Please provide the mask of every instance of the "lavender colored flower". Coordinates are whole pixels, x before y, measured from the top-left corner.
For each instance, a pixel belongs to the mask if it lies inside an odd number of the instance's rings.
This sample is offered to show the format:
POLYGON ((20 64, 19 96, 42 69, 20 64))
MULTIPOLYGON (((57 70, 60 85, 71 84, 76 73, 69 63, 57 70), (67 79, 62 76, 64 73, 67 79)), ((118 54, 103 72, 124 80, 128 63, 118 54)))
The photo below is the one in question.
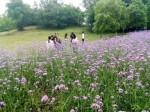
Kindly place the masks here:
POLYGON ((41 100, 41 102, 45 102, 49 100, 49 99, 47 95, 44 95, 41 100))
POLYGON ((103 112, 103 110, 101 109, 99 109, 98 112, 103 112))
POLYGON ((123 89, 120 88, 118 89, 119 93, 123 93, 123 89))
POLYGON ((34 91, 30 90, 27 92, 31 93, 34 91))
POLYGON ((43 72, 43 76, 47 76, 47 75, 46 71, 44 74, 43 72))
POLYGON ((20 79, 18 78, 14 78, 14 80, 18 83, 20 83, 20 79))
POLYGON ((97 95, 96 94, 95 99, 99 100, 97 99, 100 99, 100 97, 101 96, 97 95))
POLYGON ((150 111, 144 110, 140 111, 143 112, 148 112, 150 111))
POLYGON ((91 108, 93 108, 100 109, 100 107, 97 103, 93 103, 91 106, 91 108))
POLYGON ((102 95, 104 95, 104 92, 99 93, 102 95))
POLYGON ((114 99, 114 96, 110 96, 111 99, 114 99))
POLYGON ((113 108, 115 109, 119 106, 117 104, 113 104, 113 108))
POLYGON ((5 105, 5 103, 4 102, 0 102, 0 107, 6 106, 5 105))
POLYGON ((131 76, 130 74, 127 79, 130 80, 134 79, 133 78, 132 74, 131 76))
POLYGON ((136 82, 136 86, 140 87, 141 86, 142 86, 141 82, 136 82))
POLYGON ((77 96, 72 97, 76 100, 80 98, 77 96))
POLYGON ((65 87, 64 90, 68 91, 68 87, 65 87))
POLYGON ((64 84, 60 84, 58 88, 61 89, 65 89, 65 85, 64 84))
POLYGON ((26 82, 26 78, 24 77, 22 77, 21 81, 21 85, 22 83, 25 87, 26 82))
POLYGON ((85 96, 83 96, 83 100, 87 100, 87 97, 85 96))
POLYGON ((75 112, 75 110, 73 109, 71 109, 70 112, 75 112))
POLYGON ((97 104, 101 106, 103 106, 103 102, 99 101, 96 101, 97 104))
POLYGON ((51 101, 51 103, 55 102, 56 98, 52 98, 51 101))
POLYGON ((146 91, 145 96, 149 96, 149 93, 147 92, 146 91))

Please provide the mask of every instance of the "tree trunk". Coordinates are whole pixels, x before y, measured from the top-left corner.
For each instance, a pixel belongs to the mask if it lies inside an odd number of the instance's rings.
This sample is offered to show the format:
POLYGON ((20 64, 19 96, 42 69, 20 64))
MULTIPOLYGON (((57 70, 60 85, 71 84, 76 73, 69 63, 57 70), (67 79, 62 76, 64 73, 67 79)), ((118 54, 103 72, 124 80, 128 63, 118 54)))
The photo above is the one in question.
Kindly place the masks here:
POLYGON ((17 29, 18 27, 18 31, 23 31, 24 29, 24 27, 22 23, 18 22, 17 29))
POLYGON ((102 32, 100 35, 100 38, 102 38, 102 32))

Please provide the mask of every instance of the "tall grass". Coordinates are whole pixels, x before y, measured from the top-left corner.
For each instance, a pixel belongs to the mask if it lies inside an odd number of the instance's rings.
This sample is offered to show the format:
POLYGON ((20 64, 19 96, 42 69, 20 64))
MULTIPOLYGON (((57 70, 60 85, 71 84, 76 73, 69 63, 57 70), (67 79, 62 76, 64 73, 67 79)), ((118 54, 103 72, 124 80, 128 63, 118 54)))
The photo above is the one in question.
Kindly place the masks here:
POLYGON ((5 112, 35 112, 39 111, 44 112, 115 112, 113 111, 120 112, 146 112, 150 111, 150 69, 149 71, 150 63, 150 32, 146 31, 133 33, 123 37, 110 38, 106 40, 102 39, 81 45, 79 44, 77 49, 72 49, 69 45, 64 47, 63 51, 53 51, 46 49, 45 42, 41 42, 35 41, 16 48, 14 52, 3 49, 0 50, 0 107, 1 107, 0 111, 5 112))

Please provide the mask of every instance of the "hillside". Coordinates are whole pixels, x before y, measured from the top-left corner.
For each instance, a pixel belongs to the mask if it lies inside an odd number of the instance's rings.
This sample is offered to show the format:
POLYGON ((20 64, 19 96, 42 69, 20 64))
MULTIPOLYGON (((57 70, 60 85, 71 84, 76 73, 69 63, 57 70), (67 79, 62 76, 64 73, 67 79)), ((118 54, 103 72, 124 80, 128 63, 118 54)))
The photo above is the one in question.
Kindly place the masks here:
MULTIPOLYGON (((38 30, 37 31, 36 26, 31 26, 33 27, 26 27, 24 31, 21 31, 13 30, 8 33, 9 32, 1 32, 0 35, 0 44, 1 44, 5 47, 9 49, 13 49, 15 45, 16 46, 21 45, 28 42, 36 40, 37 41, 46 41, 48 36, 51 35, 52 35, 56 32, 59 33, 59 38, 63 40, 64 40, 64 36, 66 32, 68 34, 68 38, 70 38, 71 31, 72 32, 74 32, 77 36, 80 42, 81 40, 81 32, 84 31, 85 33, 85 38, 86 40, 84 41, 92 41, 100 38, 100 35, 89 32, 86 27, 69 27, 65 29, 57 30, 38 30)), ((106 34, 108 35, 104 35, 102 36, 107 36, 111 37, 115 35, 116 34, 106 34)))

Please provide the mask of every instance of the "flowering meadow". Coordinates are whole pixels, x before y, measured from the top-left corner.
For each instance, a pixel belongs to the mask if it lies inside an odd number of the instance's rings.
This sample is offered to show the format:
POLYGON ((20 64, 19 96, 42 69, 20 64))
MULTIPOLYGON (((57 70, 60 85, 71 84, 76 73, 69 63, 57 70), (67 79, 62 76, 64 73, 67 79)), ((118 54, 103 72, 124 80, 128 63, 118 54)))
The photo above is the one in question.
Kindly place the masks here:
POLYGON ((150 31, 144 31, 131 33, 125 36, 105 39, 102 39, 92 42, 79 45, 77 49, 72 49, 69 44, 60 51, 56 50, 55 51, 46 49, 45 43, 35 41, 24 45, 16 47, 14 51, 9 51, 3 48, 0 49, 0 112, 150 112, 150 31))

